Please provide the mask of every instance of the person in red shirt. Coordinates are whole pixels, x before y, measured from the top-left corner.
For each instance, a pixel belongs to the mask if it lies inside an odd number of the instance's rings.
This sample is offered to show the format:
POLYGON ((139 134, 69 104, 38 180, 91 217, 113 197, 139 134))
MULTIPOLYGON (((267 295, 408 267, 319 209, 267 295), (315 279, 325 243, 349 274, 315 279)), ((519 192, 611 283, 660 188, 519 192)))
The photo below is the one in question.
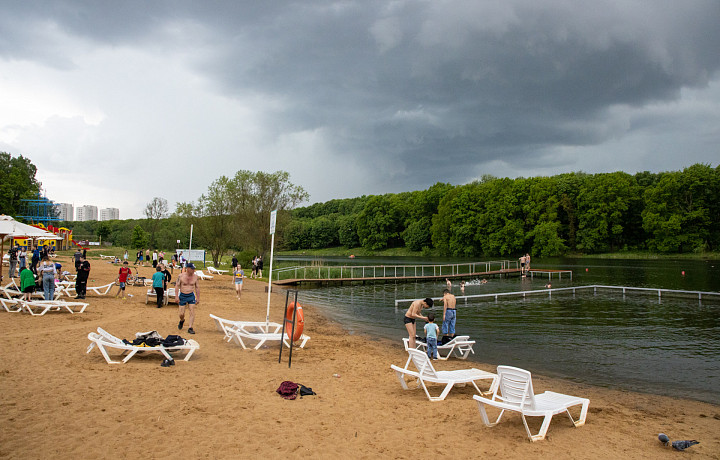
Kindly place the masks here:
POLYGON ((128 276, 133 272, 131 270, 128 266, 127 260, 123 262, 123 266, 119 270, 119 275, 115 282, 119 283, 119 288, 117 293, 115 297, 122 297, 122 299, 126 299, 125 293, 125 289, 127 281, 128 276))

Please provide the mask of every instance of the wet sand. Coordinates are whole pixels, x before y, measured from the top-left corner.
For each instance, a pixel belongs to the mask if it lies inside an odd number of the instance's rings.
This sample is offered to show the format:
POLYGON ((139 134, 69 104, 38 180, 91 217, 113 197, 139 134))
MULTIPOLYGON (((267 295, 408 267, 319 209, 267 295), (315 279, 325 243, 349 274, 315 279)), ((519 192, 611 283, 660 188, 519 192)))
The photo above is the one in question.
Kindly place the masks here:
MULTIPOLYGON (((228 458, 249 457, 442 458, 671 458, 680 454, 693 458, 720 458, 720 407, 688 400, 606 389, 534 375, 535 392, 549 390, 591 398, 586 426, 574 428, 562 414, 554 417, 545 441, 529 443, 519 415, 509 413, 495 428, 484 427, 474 400, 472 386, 454 388, 444 402, 429 402, 422 389, 403 391, 390 368, 390 364, 404 365, 406 356, 400 343, 349 334, 310 305, 305 305, 306 333, 312 337, 305 350, 294 350, 292 368, 288 368, 286 352, 279 364, 277 344, 254 352, 223 341, 208 313, 231 319, 264 321, 267 298, 264 284, 246 279, 242 300, 236 300, 230 275, 222 275, 201 283, 201 298, 193 337, 184 329, 179 335, 197 340, 201 347, 188 362, 178 359, 174 367, 162 368, 160 353, 137 355, 125 364, 107 364, 97 349, 86 355, 88 333, 100 326, 118 337, 132 339, 137 331, 158 330, 162 335, 177 334, 177 306, 172 304, 160 309, 145 303, 145 288, 129 287, 127 300, 87 295, 90 305, 84 314, 50 313, 42 317, 0 312, 0 458, 228 458), (318 395, 290 401, 282 399, 274 390, 286 379, 312 387, 318 395), (657 432, 665 432, 673 439, 696 439, 702 442, 681 454, 657 442, 657 432)), ((89 286, 105 285, 115 279, 118 267, 93 257, 89 286)), ((439 371, 472 367, 494 372, 491 366, 452 359, 436 362, 439 371)), ((280 322, 285 295, 279 292, 272 297, 271 320, 280 322)), ((537 430, 541 419, 532 419, 530 429, 537 430)), ((146 266, 140 273, 149 277, 154 270, 146 266)), ((482 356, 482 343, 477 343, 474 351, 482 356)), ((71 266, 68 258, 59 257, 64 266, 71 266)), ((439 395, 440 386, 430 389, 439 395)))

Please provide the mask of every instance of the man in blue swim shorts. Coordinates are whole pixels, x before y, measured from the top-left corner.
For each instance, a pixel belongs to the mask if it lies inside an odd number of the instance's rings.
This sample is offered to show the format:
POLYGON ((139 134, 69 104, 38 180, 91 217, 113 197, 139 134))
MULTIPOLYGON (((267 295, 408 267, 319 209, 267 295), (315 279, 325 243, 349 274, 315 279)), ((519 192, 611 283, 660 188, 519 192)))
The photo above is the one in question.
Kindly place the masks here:
POLYGON ((188 263, 186 267, 186 271, 180 274, 177 281, 175 290, 176 294, 176 300, 179 305, 179 318, 178 329, 182 330, 185 320, 185 311, 187 305, 188 313, 188 333, 195 334, 193 327, 195 316, 195 306, 199 304, 199 291, 198 278, 195 272, 195 267, 193 263, 188 263))

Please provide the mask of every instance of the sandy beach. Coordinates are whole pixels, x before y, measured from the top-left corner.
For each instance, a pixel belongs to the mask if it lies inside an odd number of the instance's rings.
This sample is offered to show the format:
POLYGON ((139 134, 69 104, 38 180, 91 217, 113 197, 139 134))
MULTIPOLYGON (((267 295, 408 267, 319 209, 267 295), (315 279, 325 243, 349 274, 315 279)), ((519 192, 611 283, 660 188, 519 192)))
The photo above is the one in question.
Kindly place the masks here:
MULTIPOLYGON (((89 307, 84 314, 50 313, 41 317, 1 312, 0 317, 0 383, 3 389, 0 398, 0 457, 29 459, 160 458, 304 458, 479 458, 677 458, 720 458, 720 406, 687 400, 613 390, 534 375, 535 392, 549 390, 591 398, 586 426, 574 429, 563 415, 554 416, 546 441, 529 443, 519 416, 509 413, 497 427, 484 427, 469 386, 453 389, 444 402, 429 402, 422 390, 403 391, 389 365, 404 365, 407 356, 400 343, 349 334, 310 305, 305 305, 305 332, 312 337, 305 349, 294 351, 292 368, 288 368, 286 353, 278 364, 278 345, 251 352, 224 341, 208 314, 233 319, 264 321, 267 298, 265 284, 247 279, 241 300, 236 300, 230 275, 222 275, 201 283, 201 302, 197 309, 194 338, 201 346, 188 363, 178 359, 175 367, 162 368, 160 353, 139 354, 125 364, 107 364, 97 349, 86 355, 88 333, 100 326, 118 337, 132 339, 137 331, 157 330, 161 335, 177 334, 177 306, 172 304, 160 309, 145 303, 145 288, 128 287, 131 298, 124 300, 88 294, 89 307), (290 401, 282 399, 274 390, 286 379, 312 387, 318 395, 290 401), (674 439, 697 439, 702 443, 680 453, 662 446, 656 438, 660 431, 674 439)), ((89 286, 104 285, 114 280, 119 267, 93 257, 89 286)), ((452 359, 436 363, 439 371, 472 367, 494 372, 492 366, 452 359)), ((271 320, 280 322, 285 295, 281 292, 272 297, 271 320)), ((149 278, 153 267, 146 267, 139 272, 149 278)), ((72 267, 68 257, 57 258, 66 267, 72 267)), ((477 343, 474 350, 482 357, 482 343, 477 343)), ((531 429, 539 427, 539 419, 532 421, 531 429)), ((185 328, 179 335, 190 338, 185 328)))

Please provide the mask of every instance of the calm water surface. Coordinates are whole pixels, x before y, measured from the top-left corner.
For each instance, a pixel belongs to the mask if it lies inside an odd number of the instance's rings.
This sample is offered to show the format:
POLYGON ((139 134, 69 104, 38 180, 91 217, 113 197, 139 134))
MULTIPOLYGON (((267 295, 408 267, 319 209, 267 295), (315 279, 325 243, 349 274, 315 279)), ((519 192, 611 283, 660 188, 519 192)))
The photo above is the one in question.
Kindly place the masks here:
MULTIPOLYGON (((470 335, 476 342, 474 359, 485 363, 514 365, 539 373, 602 386, 684 397, 720 404, 720 297, 698 299, 652 294, 626 294, 603 291, 596 294, 589 291, 563 294, 558 293, 490 300, 458 300, 457 334, 470 335)), ((350 330, 398 340, 407 334, 402 321, 407 304, 395 309, 395 299, 440 297, 446 284, 439 282, 417 282, 313 287, 301 287, 300 301, 318 306, 350 330)), ((595 284, 720 292, 720 261, 618 260, 590 259, 545 259, 533 261, 533 268, 573 269, 573 280, 552 278, 553 288, 595 284)), ((547 278, 537 277, 533 280, 516 277, 506 279, 490 278, 487 284, 468 284, 465 295, 544 289, 547 278)), ((412 259, 364 258, 351 261, 359 265, 442 263, 447 261, 435 259, 412 259)), ((330 263, 347 264, 349 259, 331 258, 330 263)), ((459 286, 453 285, 453 293, 461 297, 459 286)), ((295 258, 298 264, 312 262, 295 258)))

